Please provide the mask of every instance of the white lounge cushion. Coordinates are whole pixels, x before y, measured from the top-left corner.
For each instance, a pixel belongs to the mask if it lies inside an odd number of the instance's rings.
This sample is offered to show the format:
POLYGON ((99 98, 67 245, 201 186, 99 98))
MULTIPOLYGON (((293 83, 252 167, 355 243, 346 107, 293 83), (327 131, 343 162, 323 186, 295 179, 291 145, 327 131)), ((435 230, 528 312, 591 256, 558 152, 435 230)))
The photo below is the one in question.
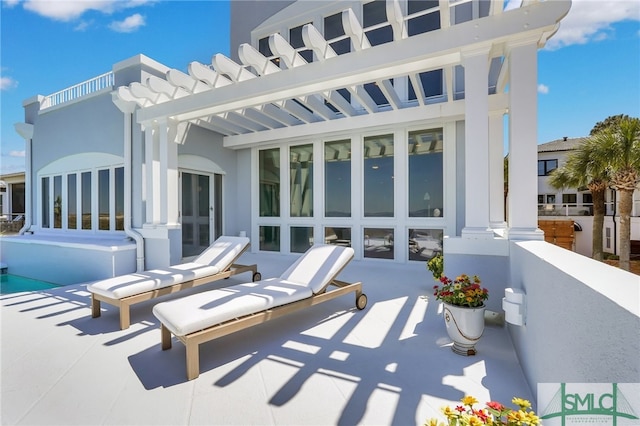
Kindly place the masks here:
POLYGON ((313 293, 309 287, 277 278, 271 278, 252 283, 247 283, 191 295, 180 299, 159 303, 153 307, 153 313, 174 335, 182 336, 243 316, 311 297, 313 293))
POLYGON ((231 263, 248 245, 250 241, 248 237, 221 236, 214 241, 205 251, 193 260, 193 262, 207 265, 216 266, 221 270, 226 269, 231 263))
POLYGON ((334 277, 346 266, 353 257, 355 251, 350 247, 317 244, 313 246, 283 273, 280 277, 281 279, 298 283, 303 284, 310 287, 315 295, 323 291, 334 277))
POLYGON ((102 295, 110 298, 119 299, 130 296, 165 287, 210 275, 214 275, 220 272, 219 268, 215 266, 211 266, 193 262, 173 266, 163 269, 150 270, 142 273, 134 273, 101 280, 88 285, 87 288, 90 292, 102 295))
POLYGON ((191 262, 171 266, 167 268, 151 270, 138 273, 133 273, 97 281, 86 286, 90 292, 102 295, 110 298, 119 299, 130 296, 188 281, 210 275, 215 275, 227 269, 233 261, 245 248, 251 241, 245 237, 222 236, 217 239, 201 254, 191 262))

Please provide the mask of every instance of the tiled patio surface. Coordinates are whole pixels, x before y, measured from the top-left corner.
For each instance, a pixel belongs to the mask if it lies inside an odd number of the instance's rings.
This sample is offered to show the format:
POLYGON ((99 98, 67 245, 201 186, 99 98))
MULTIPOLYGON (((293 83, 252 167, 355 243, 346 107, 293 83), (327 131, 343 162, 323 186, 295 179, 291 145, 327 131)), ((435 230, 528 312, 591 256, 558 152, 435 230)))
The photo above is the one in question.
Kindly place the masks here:
MULTIPOLYGON (((159 325, 150 309, 158 300, 136 305, 132 310, 132 327, 121 332, 116 310, 104 304, 102 317, 93 320, 90 315, 90 299, 84 285, 74 285, 43 292, 1 295, 1 424, 60 425, 144 425, 221 424, 290 425, 423 424, 427 417, 440 415, 440 406, 456 402, 467 393, 482 401, 495 400, 507 403, 516 395, 533 401, 505 326, 488 325, 475 357, 463 357, 452 353, 437 302, 424 300, 433 283, 424 264, 396 265, 381 261, 352 261, 339 278, 348 281, 362 281, 369 300, 366 310, 357 311, 351 294, 200 346, 200 377, 190 382, 185 379, 185 347, 175 340, 172 350, 161 351, 159 325)), ((240 259, 244 263, 257 263, 264 278, 278 275, 296 259, 292 256, 247 253, 240 259)), ((249 280, 249 273, 214 283, 214 287, 249 280)))

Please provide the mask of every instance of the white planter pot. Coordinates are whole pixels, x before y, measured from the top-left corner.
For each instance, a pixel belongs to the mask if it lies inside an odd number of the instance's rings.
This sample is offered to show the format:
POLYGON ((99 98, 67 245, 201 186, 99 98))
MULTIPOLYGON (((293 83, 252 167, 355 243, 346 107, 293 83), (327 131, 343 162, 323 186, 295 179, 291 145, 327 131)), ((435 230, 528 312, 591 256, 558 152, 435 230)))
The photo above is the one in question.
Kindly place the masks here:
POLYGON ((457 306, 444 303, 444 315, 446 330, 453 342, 452 350, 458 354, 468 356, 476 354, 475 344, 480 340, 484 330, 484 316, 485 306, 473 308, 457 306))

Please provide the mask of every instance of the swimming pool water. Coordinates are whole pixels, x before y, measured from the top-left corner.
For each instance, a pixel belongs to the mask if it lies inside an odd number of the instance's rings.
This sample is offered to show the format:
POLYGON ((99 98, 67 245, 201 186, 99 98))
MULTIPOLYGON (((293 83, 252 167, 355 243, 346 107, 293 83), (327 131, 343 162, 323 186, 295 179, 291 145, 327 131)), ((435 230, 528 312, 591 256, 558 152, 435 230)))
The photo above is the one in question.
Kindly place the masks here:
POLYGON ((22 292, 42 290, 46 290, 58 287, 58 285, 42 281, 9 274, 2 274, 0 277, 0 295, 22 292))

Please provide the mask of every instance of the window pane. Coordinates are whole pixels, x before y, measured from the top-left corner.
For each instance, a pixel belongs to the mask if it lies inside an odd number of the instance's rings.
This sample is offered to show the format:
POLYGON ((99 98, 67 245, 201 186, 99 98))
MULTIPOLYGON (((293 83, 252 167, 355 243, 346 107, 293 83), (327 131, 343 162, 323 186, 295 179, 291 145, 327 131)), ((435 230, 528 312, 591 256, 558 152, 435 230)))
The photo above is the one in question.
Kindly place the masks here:
POLYGON ((349 139, 339 141, 329 142, 325 143, 325 217, 351 217, 351 143, 349 139))
POLYGON ((92 194, 91 181, 91 172, 84 172, 81 176, 81 193, 82 198, 81 202, 82 208, 82 229, 92 229, 91 205, 92 201, 91 198, 92 194))
POLYGON ((119 167, 114 170, 115 176, 115 208, 116 230, 124 230, 124 167, 119 167))
POLYGON ((68 196, 67 205, 67 229, 77 229, 77 174, 71 174, 67 176, 67 192, 68 196))
POLYGON ((313 54, 311 50, 305 48, 304 42, 302 36, 302 29, 304 25, 296 27, 289 30, 289 44, 296 49, 301 56, 308 62, 313 62, 313 54))
POLYGON ((54 176, 53 181, 54 189, 53 187, 54 195, 54 228, 58 229, 62 227, 62 207, 63 203, 62 196, 62 176, 54 176))
POLYGON ((393 135, 380 135, 382 136, 366 137, 364 141, 364 217, 394 217, 394 179, 393 146, 393 135))
MULTIPOLYGON (((382 91, 379 87, 377 83, 365 83, 364 87, 366 91, 379 106, 384 105, 388 105, 389 102, 382 91)), ((392 85, 394 80, 391 80, 392 85)))
POLYGON ((11 185, 11 204, 13 213, 20 213, 25 214, 25 183, 16 183, 11 185))
POLYGON ((351 247, 351 228, 343 227, 325 227, 325 244, 331 244, 349 247, 351 247))
POLYGON ((109 169, 98 170, 98 206, 99 230, 110 230, 109 197, 109 169))
POLYGON ((280 251, 280 226, 260 226, 259 230, 260 234, 260 251, 280 251))
POLYGON ((409 217, 441 217, 443 213, 443 136, 442 129, 435 129, 409 132, 408 142, 409 164, 408 176, 409 194, 409 217))
POLYGON ((42 186, 41 190, 42 194, 42 228, 50 228, 50 219, 49 215, 50 209, 49 177, 44 177, 46 178, 42 178, 42 186))
POLYGON ((291 147, 290 152, 290 217, 313 217, 313 146, 309 144, 299 146, 291 147))
POLYGON ((182 216, 193 216, 193 204, 192 187, 191 183, 193 177, 195 180, 195 175, 188 173, 182 173, 182 216))
POLYGON ((290 251, 293 253, 303 253, 307 251, 313 244, 313 227, 291 227, 290 230, 290 251))
POLYGON ((260 216, 265 217, 280 217, 280 151, 278 147, 273 149, 259 151, 260 207, 260 216))
POLYGON ((408 229, 409 243, 409 254, 408 258, 411 260, 427 261, 443 251, 443 230, 439 229, 408 229))
POLYGON ((202 175, 198 175, 197 180, 198 178, 198 201, 197 199, 198 204, 199 216, 202 217, 209 217, 210 198, 209 194, 210 194, 209 182, 210 182, 209 176, 202 175))
POLYGON ((364 228, 364 258, 375 258, 394 259, 394 230, 391 228, 364 228))

